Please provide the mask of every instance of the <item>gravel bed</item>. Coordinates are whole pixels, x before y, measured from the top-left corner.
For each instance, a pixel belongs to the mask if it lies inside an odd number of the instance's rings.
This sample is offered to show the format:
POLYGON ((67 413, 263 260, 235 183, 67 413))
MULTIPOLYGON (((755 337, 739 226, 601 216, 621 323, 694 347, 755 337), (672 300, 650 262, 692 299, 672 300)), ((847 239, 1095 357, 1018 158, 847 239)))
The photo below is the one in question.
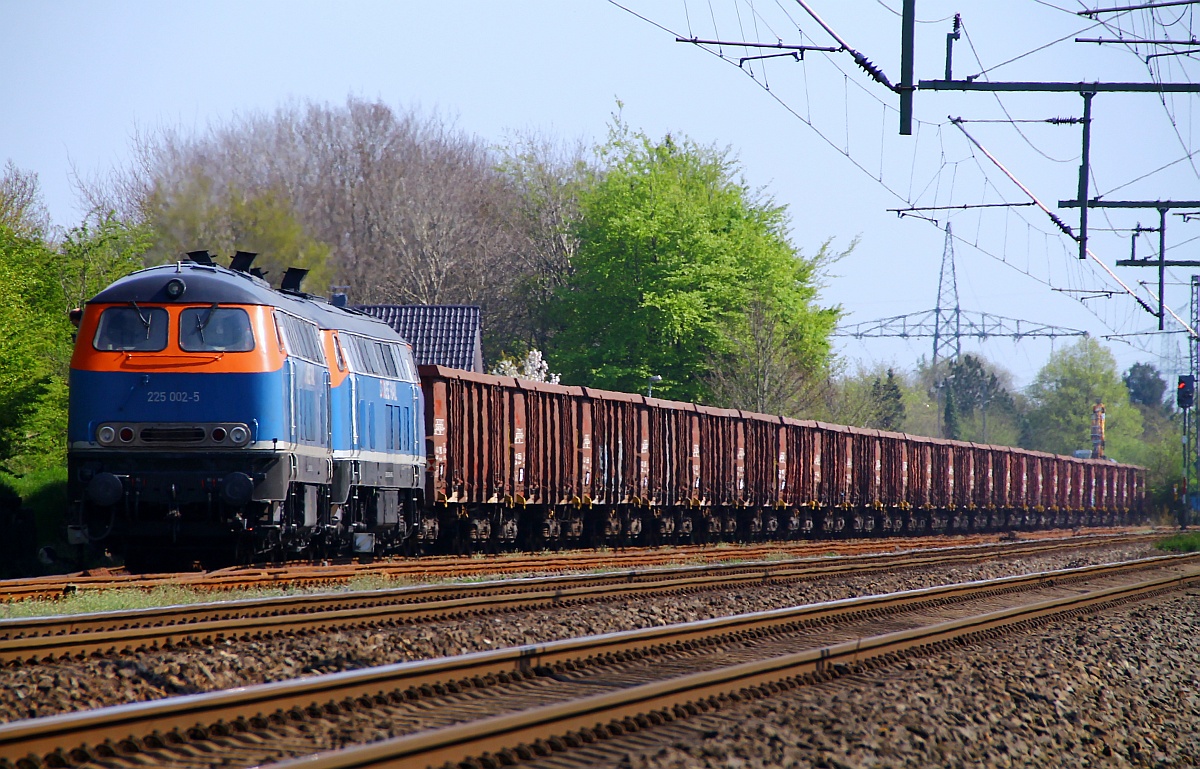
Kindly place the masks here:
POLYGON ((754 769, 785 766, 822 767, 1192 767, 1200 765, 1200 594, 1192 590, 959 649, 947 654, 909 660, 862 675, 805 688, 705 718, 707 731, 643 753, 631 752, 612 763, 627 769, 754 769))
POLYGON ((0 722, 306 676, 608 632, 661 625, 865 595, 1144 557, 1160 554, 1145 545, 1128 545, 959 566, 829 578, 787 585, 745 587, 666 597, 625 598, 570 607, 461 619, 453 622, 253 640, 231 640, 207 646, 129 656, 0 669, 0 722))

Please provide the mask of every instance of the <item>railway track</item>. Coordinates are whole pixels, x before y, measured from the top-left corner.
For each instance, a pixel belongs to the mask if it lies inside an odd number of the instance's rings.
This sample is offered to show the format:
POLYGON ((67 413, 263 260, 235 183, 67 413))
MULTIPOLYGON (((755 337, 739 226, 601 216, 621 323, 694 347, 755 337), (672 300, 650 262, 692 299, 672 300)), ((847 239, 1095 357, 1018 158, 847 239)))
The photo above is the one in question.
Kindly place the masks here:
MULTIPOLYGON (((957 545, 964 546, 1001 542, 1001 534, 975 534, 855 540, 827 540, 765 543, 754 545, 722 546, 685 545, 666 548, 638 548, 616 551, 574 551, 528 555, 504 555, 490 558, 435 556, 374 562, 319 565, 297 564, 275 567, 239 567, 207 572, 187 572, 153 575, 114 574, 105 569, 69 575, 0 581, 0 604, 28 600, 51 600, 75 593, 123 588, 145 590, 170 585, 205 591, 299 587, 328 587, 345 585, 358 578, 373 577, 420 580, 466 578, 488 575, 579 572, 596 569, 635 568, 688 563, 834 555, 856 555, 957 545)), ((1116 536, 1134 536, 1147 530, 1143 526, 1124 529, 1103 528, 1082 530, 1076 534, 1062 530, 1020 532, 1024 541, 1074 537, 1106 539, 1116 536)))
POLYGON ((248 766, 292 757, 289 767, 438 766, 470 760, 476 765, 506 764, 554 753, 559 765, 586 764, 585 750, 615 737, 897 659, 905 654, 934 652, 950 645, 1151 596, 1200 581, 1200 555, 1180 555, 945 586, 408 663, 23 721, 0 726, 0 767, 248 766))
POLYGON ((630 596, 679 594, 749 585, 778 584, 843 575, 975 563, 1001 557, 1010 558, 1140 540, 1133 537, 1091 539, 1083 538, 955 547, 893 554, 797 559, 501 580, 463 585, 441 584, 368 591, 317 594, 173 606, 150 609, 0 620, 0 664, 35 663, 69 658, 176 647, 234 639, 321 632, 346 628, 431 622, 465 616, 569 606, 630 596))

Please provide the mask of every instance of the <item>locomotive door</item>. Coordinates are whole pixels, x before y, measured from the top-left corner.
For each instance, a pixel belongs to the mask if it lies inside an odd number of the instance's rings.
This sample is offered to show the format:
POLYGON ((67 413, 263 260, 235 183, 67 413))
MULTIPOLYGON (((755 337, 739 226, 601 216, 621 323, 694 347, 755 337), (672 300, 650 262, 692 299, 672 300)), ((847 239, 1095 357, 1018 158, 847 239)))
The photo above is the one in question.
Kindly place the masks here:
POLYGON ((360 448, 360 434, 359 430, 360 422, 357 405, 358 403, 358 375, 353 373, 349 376, 350 398, 351 447, 356 453, 360 448))
POLYGON ((296 389, 295 374, 295 362, 290 356, 284 359, 284 368, 285 374, 283 383, 284 387, 283 396, 288 415, 288 426, 287 441, 293 444, 297 442, 297 406, 295 400, 296 389))

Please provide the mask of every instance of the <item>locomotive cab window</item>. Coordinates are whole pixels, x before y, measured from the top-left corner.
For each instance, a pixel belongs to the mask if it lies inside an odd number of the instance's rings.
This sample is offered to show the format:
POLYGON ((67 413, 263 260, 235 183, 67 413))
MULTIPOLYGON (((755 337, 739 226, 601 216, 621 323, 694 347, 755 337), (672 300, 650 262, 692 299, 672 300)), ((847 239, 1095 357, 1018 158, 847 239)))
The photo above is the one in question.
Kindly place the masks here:
POLYGON ((350 369, 356 373, 412 382, 415 377, 415 370, 411 362, 411 357, 403 347, 394 343, 369 339, 355 335, 342 333, 340 337, 346 342, 344 349, 350 369))
POLYGON ((347 368, 345 357, 340 343, 338 334, 334 333, 332 336, 336 362, 339 371, 345 371, 347 368))
POLYGON ((246 311, 240 308, 222 308, 214 305, 210 307, 186 308, 180 314, 179 341, 182 350, 192 352, 246 352, 254 349, 254 339, 249 317, 246 311))
POLYGON ((407 346, 402 346, 397 348, 399 361, 402 365, 402 371, 401 375, 404 380, 411 383, 418 383, 419 379, 415 361, 412 354, 411 348, 407 346))
POLYGON ((105 351, 130 351, 153 352, 164 350, 167 342, 169 317, 163 308, 144 308, 132 307, 109 307, 102 312, 93 342, 94 349, 105 351))

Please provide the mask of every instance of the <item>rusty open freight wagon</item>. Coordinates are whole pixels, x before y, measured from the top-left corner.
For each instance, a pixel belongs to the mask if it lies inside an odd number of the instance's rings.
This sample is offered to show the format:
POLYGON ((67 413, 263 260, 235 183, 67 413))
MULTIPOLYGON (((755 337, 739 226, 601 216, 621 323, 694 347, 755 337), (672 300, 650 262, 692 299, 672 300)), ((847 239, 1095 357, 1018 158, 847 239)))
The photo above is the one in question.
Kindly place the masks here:
POLYGON ((1144 495, 1144 471, 1106 460, 1084 460, 1007 447, 952 441, 661 400, 635 395, 422 366, 428 436, 426 509, 464 540, 502 544, 615 544, 827 536, 878 533, 903 534, 1118 524, 1139 517, 1144 495))

